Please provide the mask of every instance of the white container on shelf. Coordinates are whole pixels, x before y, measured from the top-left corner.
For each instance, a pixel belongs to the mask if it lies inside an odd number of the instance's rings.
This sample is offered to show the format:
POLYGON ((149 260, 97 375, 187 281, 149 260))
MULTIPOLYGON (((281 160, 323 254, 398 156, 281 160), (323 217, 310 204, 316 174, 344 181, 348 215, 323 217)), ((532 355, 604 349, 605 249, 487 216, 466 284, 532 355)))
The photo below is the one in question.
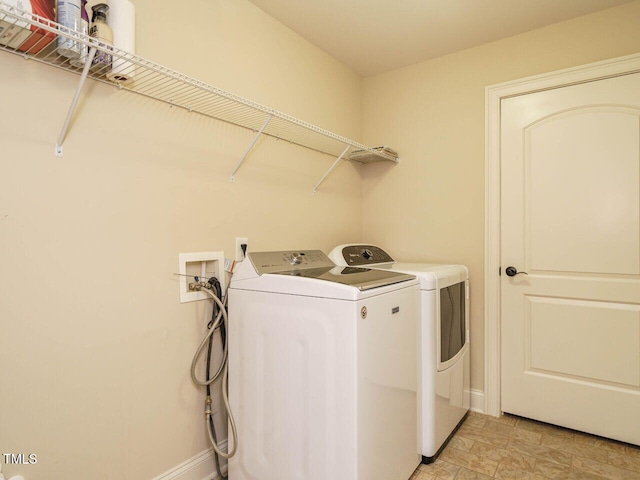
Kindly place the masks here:
MULTIPOLYGON (((109 0, 110 9, 107 21, 113 32, 113 47, 135 55, 135 8, 133 4, 130 0, 109 0)), ((114 57, 111 70, 107 74, 107 78, 114 82, 124 84, 129 84, 133 82, 135 77, 135 66, 130 62, 114 57)))

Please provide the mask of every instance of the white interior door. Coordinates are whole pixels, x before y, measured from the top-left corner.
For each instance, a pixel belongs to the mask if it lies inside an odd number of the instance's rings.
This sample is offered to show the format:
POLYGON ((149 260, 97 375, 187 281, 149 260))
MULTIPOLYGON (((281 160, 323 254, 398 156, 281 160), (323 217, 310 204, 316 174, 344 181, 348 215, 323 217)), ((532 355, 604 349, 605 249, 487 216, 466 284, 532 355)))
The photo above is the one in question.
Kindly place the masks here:
POLYGON ((633 74, 503 99, 501 107, 501 292, 502 410, 511 413, 640 445, 640 199, 640 74, 633 74), (509 265, 524 273, 513 276, 504 274, 509 265))

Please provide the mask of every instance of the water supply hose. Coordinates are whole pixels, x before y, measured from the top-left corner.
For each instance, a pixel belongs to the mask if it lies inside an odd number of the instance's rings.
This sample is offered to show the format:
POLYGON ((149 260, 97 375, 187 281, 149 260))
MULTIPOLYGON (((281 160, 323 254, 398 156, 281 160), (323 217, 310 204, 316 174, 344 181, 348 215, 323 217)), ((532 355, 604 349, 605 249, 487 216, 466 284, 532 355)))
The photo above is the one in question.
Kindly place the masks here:
POLYGON ((225 453, 222 451, 213 437, 210 426, 212 422, 212 414, 210 397, 207 398, 205 409, 207 432, 215 453, 226 459, 230 458, 236 453, 238 443, 236 426, 229 403, 228 392, 228 352, 227 343, 224 344, 222 361, 216 373, 210 379, 200 380, 196 374, 196 365, 202 353, 209 342, 216 329, 222 325, 227 326, 228 322, 226 307, 214 292, 207 288, 202 288, 200 291, 207 293, 218 307, 219 311, 212 325, 196 351, 191 364, 191 378, 198 386, 209 386, 220 377, 222 377, 222 397, 225 409, 226 410, 231 428, 233 441, 233 449, 225 453))

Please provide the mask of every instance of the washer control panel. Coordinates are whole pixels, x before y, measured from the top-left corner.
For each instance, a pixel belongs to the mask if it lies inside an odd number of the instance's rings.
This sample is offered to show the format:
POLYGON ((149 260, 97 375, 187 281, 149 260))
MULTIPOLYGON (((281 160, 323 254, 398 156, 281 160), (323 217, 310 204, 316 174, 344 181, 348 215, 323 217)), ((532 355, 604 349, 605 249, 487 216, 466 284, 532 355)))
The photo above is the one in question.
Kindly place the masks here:
POLYGON ((393 258, 389 254, 379 247, 371 245, 347 245, 342 250, 342 255, 348 266, 361 266, 394 262, 393 258))
POLYGON ((258 274, 289 272, 299 270, 327 268, 331 268, 336 265, 320 250, 297 250, 295 251, 253 252, 249 252, 248 256, 258 274))

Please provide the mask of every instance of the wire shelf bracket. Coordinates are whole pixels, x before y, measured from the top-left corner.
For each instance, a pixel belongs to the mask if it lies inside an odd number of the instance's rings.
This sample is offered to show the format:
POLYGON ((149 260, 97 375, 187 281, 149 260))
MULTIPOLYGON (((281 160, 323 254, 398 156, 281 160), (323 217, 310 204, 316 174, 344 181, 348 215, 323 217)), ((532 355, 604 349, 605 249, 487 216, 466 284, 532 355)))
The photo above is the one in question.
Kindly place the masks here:
POLYGON ((351 147, 351 145, 347 145, 347 146, 338 157, 336 160, 324 175, 316 184, 313 188, 313 193, 315 194, 320 185, 323 183, 328 176, 338 165, 343 159, 343 158, 347 153, 351 147))
MULTIPOLYGON (((260 104, 190 77, 141 57, 100 42, 96 39, 35 14, 21 10, 0 0, 0 23, 3 29, 0 35, 0 50, 79 75, 80 80, 54 150, 55 156, 62 156, 64 143, 70 128, 71 122, 87 78, 195 113, 253 131, 258 132, 230 176, 231 181, 255 145, 260 136, 267 136, 338 158, 326 174, 313 188, 314 193, 345 156, 350 148, 364 152, 370 157, 366 162, 379 161, 399 162, 398 157, 331 132, 260 104), (112 65, 91 65, 91 60, 85 61, 84 65, 73 64, 68 58, 59 52, 57 38, 72 40, 81 48, 86 48, 93 55, 103 52, 112 57, 112 65), (6 32, 12 32, 13 38, 6 32)), ((357 157, 349 160, 359 161, 357 157)))
POLYGON ((54 154, 59 157, 63 157, 63 144, 72 118, 78 103, 80 95, 94 58, 96 51, 96 47, 91 47, 87 56, 85 64, 74 96, 56 145, 54 154))
POLYGON ((237 163, 234 168, 230 176, 230 182, 234 182, 234 177, 236 173, 251 151, 259 138, 263 133, 265 129, 273 117, 271 113, 267 118, 265 122, 260 129, 255 135, 253 140, 247 149, 242 157, 237 163))

